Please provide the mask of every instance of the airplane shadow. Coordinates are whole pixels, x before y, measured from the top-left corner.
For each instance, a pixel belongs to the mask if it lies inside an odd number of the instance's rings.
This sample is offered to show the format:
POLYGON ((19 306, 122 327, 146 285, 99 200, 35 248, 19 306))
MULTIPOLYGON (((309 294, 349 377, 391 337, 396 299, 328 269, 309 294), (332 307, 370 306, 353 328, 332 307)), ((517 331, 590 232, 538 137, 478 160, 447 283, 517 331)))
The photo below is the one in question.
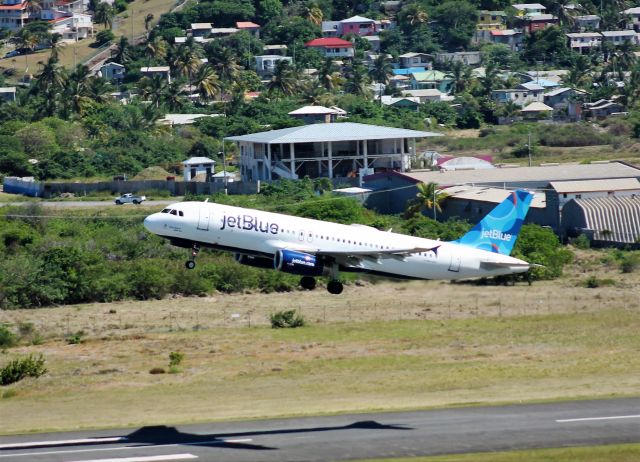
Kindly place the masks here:
MULTIPOLYGON (((359 421, 348 425, 340 426, 334 426, 250 431, 246 432, 206 434, 185 433, 173 427, 163 426, 145 426, 125 436, 123 440, 117 443, 125 443, 133 448, 138 446, 187 445, 207 447, 254 450, 277 450, 277 448, 242 441, 243 437, 247 439, 251 436, 325 432, 330 431, 367 430, 397 430, 404 431, 414 429, 403 425, 389 425, 381 424, 375 421, 359 421)), ((65 442, 57 443, 53 440, 50 444, 38 445, 38 449, 49 448, 74 447, 91 447, 99 445, 114 444, 113 440, 100 441, 99 436, 95 441, 87 442, 65 442)), ((14 447, 9 450, 19 450, 19 447, 14 447)))

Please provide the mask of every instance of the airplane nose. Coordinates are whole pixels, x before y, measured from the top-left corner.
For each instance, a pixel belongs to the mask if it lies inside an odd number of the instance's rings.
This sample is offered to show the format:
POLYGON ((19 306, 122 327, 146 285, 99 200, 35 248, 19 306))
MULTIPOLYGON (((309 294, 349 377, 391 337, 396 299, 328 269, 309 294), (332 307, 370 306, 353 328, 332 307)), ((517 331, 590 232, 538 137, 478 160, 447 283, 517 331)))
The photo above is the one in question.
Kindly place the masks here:
POLYGON ((158 218, 157 213, 155 214, 150 215, 144 219, 144 226, 148 231, 153 233, 157 233, 158 218))

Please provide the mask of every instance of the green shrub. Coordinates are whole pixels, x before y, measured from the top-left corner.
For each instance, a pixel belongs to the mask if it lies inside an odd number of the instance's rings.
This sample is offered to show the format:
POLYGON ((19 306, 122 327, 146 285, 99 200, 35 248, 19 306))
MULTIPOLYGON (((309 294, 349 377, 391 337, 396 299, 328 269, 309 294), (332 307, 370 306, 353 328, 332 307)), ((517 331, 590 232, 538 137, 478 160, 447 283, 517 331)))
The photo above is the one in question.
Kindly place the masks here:
POLYGON ((623 256, 622 260, 620 265, 622 273, 633 273, 640 265, 640 254, 636 253, 630 253, 627 255, 623 256))
POLYGON ((184 353, 178 352, 170 352, 169 357, 169 366, 171 367, 175 367, 179 366, 182 362, 184 358, 184 353))
POLYGON ((303 317, 298 314, 296 310, 283 310, 270 315, 270 320, 272 328, 294 328, 301 327, 305 325, 305 321, 303 317))
POLYGON ((10 330, 8 325, 4 324, 0 324, 0 348, 6 348, 11 347, 15 345, 17 340, 16 335, 10 330))
POLYGON ((571 241, 571 244, 576 248, 585 250, 590 248, 590 241, 588 237, 584 234, 580 234, 579 236, 571 241))
POLYGON ((589 276, 583 283, 584 287, 589 288, 596 288, 606 286, 613 286, 617 283, 612 279, 608 278, 600 279, 595 276, 589 276))
POLYGON ((84 343, 84 340, 85 332, 81 330, 67 336, 65 340, 69 344, 74 344, 72 345, 84 343))
POLYGON ((0 385, 5 386, 19 381, 27 377, 32 377, 37 378, 43 375, 47 372, 45 365, 45 358, 41 355, 30 355, 27 357, 14 359, 1 369, 0 370, 0 385))

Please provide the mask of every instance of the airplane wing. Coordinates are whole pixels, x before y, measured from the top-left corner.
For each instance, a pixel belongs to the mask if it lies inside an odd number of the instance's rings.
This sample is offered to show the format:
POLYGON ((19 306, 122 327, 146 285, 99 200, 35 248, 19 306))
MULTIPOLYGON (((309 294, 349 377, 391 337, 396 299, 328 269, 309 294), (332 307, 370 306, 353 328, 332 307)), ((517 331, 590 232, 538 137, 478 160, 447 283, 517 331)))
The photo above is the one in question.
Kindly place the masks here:
POLYGON ((360 259, 378 260, 381 258, 393 258, 402 259, 407 256, 418 253, 432 251, 437 251, 441 244, 430 247, 412 247, 389 249, 364 249, 360 250, 356 249, 342 250, 325 250, 303 243, 295 244, 278 240, 272 240, 267 242, 277 250, 291 250, 298 251, 320 256, 332 257, 338 260, 344 261, 344 259, 349 259, 351 264, 360 259))

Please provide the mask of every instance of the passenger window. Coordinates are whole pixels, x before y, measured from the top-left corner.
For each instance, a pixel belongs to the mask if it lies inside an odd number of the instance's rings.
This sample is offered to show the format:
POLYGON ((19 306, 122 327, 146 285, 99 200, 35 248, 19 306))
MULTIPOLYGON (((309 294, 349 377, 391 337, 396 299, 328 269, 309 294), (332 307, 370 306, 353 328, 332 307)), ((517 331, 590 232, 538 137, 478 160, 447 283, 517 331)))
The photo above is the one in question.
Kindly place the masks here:
POLYGON ((184 215, 183 211, 180 211, 178 212, 180 217, 183 217, 184 215))

